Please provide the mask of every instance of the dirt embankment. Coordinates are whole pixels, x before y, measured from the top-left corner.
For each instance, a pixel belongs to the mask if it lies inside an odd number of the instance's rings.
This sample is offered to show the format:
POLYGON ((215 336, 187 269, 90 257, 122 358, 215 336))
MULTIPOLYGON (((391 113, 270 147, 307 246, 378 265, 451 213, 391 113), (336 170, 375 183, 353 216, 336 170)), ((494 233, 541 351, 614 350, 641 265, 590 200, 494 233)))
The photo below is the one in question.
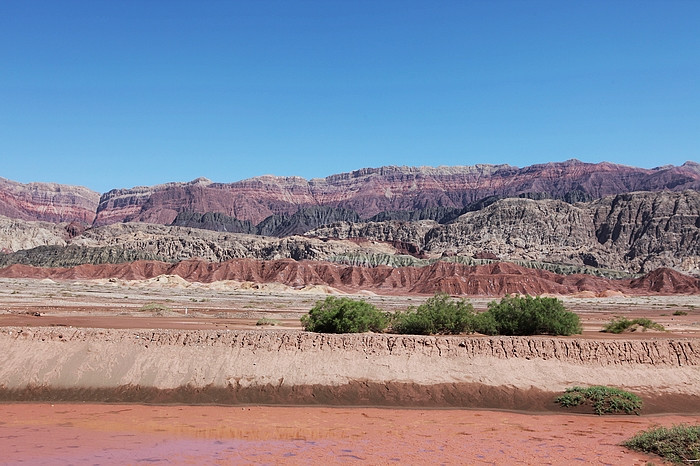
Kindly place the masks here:
POLYGON ((1 328, 0 333, 0 398, 15 400, 48 399, 114 401, 250 403, 490 407, 542 410, 551 408, 551 394, 573 385, 614 385, 636 391, 651 400, 652 410, 665 410, 657 401, 662 398, 700 413, 700 405, 687 402, 700 395, 700 346, 696 340, 684 339, 618 340, 582 340, 573 338, 467 337, 430 337, 369 334, 355 335, 330 335, 288 331, 221 331, 115 330, 56 328, 1 328))

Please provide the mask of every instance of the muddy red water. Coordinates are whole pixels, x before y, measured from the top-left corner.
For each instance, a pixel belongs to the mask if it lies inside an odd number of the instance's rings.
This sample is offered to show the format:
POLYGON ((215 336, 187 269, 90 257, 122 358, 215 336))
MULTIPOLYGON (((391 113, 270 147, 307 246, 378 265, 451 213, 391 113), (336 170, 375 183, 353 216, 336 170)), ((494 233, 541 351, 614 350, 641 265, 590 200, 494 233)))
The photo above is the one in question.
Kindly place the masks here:
POLYGON ((654 426, 699 422, 698 416, 614 416, 531 414, 499 411, 297 407, 160 406, 89 404, 0 404, 0 448, 3 464, 321 464, 349 463, 392 464, 613 464, 642 465, 650 461, 662 464, 659 458, 630 451, 619 444, 639 431, 654 426))

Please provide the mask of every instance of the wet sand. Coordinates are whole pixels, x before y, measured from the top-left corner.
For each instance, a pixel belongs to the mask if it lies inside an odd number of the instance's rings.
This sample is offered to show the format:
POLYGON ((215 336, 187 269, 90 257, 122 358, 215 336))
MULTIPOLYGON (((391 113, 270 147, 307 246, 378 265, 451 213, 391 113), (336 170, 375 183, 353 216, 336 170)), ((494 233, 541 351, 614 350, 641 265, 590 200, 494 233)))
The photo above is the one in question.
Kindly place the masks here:
POLYGON ((664 464, 659 458, 630 451, 619 444, 638 432, 653 426, 698 423, 699 416, 664 415, 660 416, 614 416, 533 414, 499 411, 300 407, 156 406, 121 404, 2 404, 0 408, 0 449, 3 453, 3 464, 254 464, 328 464, 366 462, 372 464, 622 464, 630 465, 664 464))

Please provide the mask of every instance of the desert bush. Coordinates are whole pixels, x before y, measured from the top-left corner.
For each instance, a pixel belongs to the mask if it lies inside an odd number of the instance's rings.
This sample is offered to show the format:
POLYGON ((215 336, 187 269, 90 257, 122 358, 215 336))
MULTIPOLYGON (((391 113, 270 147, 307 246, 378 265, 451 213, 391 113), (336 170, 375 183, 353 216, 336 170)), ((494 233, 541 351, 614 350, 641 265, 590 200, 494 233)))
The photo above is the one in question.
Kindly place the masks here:
POLYGON ((659 455, 666 460, 676 463, 687 463, 700 461, 700 425, 688 426, 690 425, 677 425, 670 428, 660 427, 650 429, 639 433, 629 440, 622 444, 632 450, 659 455))
POLYGON ((402 312, 397 312, 392 318, 392 331, 401 334, 417 334, 421 335, 473 333, 475 329, 475 313, 472 305, 464 300, 451 299, 449 295, 442 293, 438 293, 416 308, 412 307, 402 312))
POLYGON ((661 325, 646 318, 639 318, 631 320, 624 317, 617 317, 605 326, 600 332, 619 334, 626 331, 635 332, 640 326, 644 331, 651 329, 665 331, 665 328, 661 325))
POLYGON ((508 335, 534 335, 538 334, 569 335, 581 333, 582 329, 578 315, 566 309, 561 301, 555 298, 527 296, 506 296, 499 302, 493 301, 488 304, 488 310, 477 318, 477 323, 484 326, 477 329, 478 333, 508 335))
POLYGON ((591 404, 595 413, 599 415, 606 414, 618 414, 622 413, 631 414, 638 414, 642 406, 642 400, 636 395, 626 391, 613 387, 603 386, 579 387, 578 386, 567 389, 564 394, 556 398, 555 402, 559 403, 562 407, 572 407, 581 405, 587 403, 591 404))
POLYGON ((388 326, 389 320, 388 315, 369 303, 344 297, 340 298, 329 296, 323 301, 319 301, 306 315, 301 318, 301 322, 305 330, 314 332, 327 333, 359 333, 369 331, 382 331, 388 326))
POLYGON ((154 303, 148 303, 144 305, 140 308, 140 311, 148 311, 161 312, 172 311, 172 309, 164 304, 158 303, 152 302, 154 303))
POLYGON ((688 315, 688 312, 682 310, 678 310, 673 313, 674 316, 684 316, 688 315))
POLYGON ((260 319, 256 322, 256 326, 274 326, 279 325, 280 322, 277 320, 264 317, 260 319))
POLYGON ((474 320, 474 327, 476 332, 486 335, 499 335, 499 326, 493 313, 487 311, 476 314, 474 320))

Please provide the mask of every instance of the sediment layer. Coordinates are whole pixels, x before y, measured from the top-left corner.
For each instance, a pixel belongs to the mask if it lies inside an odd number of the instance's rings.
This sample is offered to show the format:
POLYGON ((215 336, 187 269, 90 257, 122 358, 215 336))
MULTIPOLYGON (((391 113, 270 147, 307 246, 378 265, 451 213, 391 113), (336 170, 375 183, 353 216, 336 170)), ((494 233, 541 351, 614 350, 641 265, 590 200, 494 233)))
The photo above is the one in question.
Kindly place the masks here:
POLYGON ((128 401, 248 402, 290 404, 354 404, 400 406, 458 406, 521 409, 525 399, 538 396, 532 394, 557 392, 574 385, 614 385, 653 397, 690 400, 700 395, 700 344, 694 339, 601 340, 543 337, 487 337, 475 336, 435 337, 374 334, 348 335, 314 334, 296 331, 138 330, 55 328, 0 328, 0 399, 75 399, 76 394, 92 401, 108 401, 117 395, 128 401))
POLYGON ((496 263, 479 266, 470 266, 456 263, 438 262, 426 267, 364 267, 322 262, 285 260, 263 261, 241 259, 218 263, 211 263, 199 260, 189 260, 173 264, 156 261, 138 261, 122 264, 82 265, 69 268, 43 268, 16 264, 0 269, 0 278, 31 278, 67 280, 102 279, 149 279, 164 275, 178 276, 187 281, 205 283, 230 280, 258 283, 276 283, 299 288, 311 285, 327 286, 347 292, 368 291, 384 294, 431 294, 443 292, 455 295, 488 296, 502 296, 508 294, 524 294, 537 295, 548 294, 569 295, 587 291, 602 296, 612 293, 631 295, 676 294, 700 294, 700 280, 663 267, 637 279, 614 280, 582 274, 560 275, 544 270, 530 269, 510 263, 496 263))

